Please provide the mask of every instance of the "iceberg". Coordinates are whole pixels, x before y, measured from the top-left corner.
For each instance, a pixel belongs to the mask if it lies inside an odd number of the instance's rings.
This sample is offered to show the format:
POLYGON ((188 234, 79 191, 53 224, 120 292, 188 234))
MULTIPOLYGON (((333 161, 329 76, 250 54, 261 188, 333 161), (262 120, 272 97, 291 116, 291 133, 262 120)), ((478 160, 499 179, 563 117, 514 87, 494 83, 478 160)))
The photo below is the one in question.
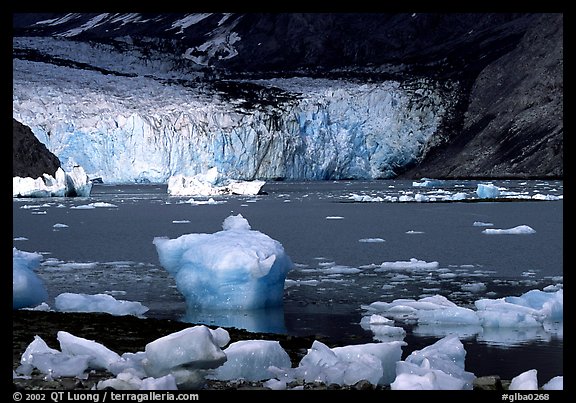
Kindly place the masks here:
POLYGON ((163 237, 155 237, 152 242, 156 247, 161 265, 175 278, 177 288, 184 296, 189 307, 194 309, 217 310, 251 310, 283 306, 283 294, 286 275, 294 267, 291 259, 285 252, 281 243, 258 231, 253 230, 242 214, 228 216, 223 223, 223 230, 212 234, 186 234, 174 239, 163 237))
MULTIPOLYGON (((415 79, 408 83, 391 80, 377 83, 358 83, 344 80, 312 79, 303 77, 232 81, 232 85, 246 90, 248 96, 258 97, 262 94, 272 97, 272 102, 264 107, 253 107, 229 93, 219 93, 201 82, 194 86, 168 85, 158 77, 162 68, 150 70, 149 59, 145 67, 136 56, 128 64, 139 72, 133 77, 100 74, 97 70, 78 69, 14 58, 13 69, 13 117, 29 127, 37 138, 63 162, 73 157, 90 175, 110 184, 142 182, 166 183, 171 176, 180 175, 191 177, 212 166, 239 180, 281 178, 290 180, 359 179, 391 178, 397 174, 398 169, 421 159, 457 101, 445 85, 429 79, 415 79)), ((48 38, 14 38, 19 45, 69 60, 76 60, 69 42, 48 38)), ((118 66, 115 57, 127 57, 124 51, 119 54, 109 47, 82 48, 100 62, 118 66)), ((190 83, 190 75, 182 74, 179 78, 190 83)))
POLYGON ((62 168, 58 168, 54 177, 48 174, 44 174, 43 177, 34 178, 26 177, 13 177, 13 197, 73 197, 77 196, 82 197, 89 197, 92 187, 92 183, 81 166, 75 165, 69 172, 65 172, 62 168))
POLYGON ((496 198, 500 196, 500 191, 498 187, 492 184, 479 184, 478 183, 476 192, 479 198, 496 198))
POLYGON ((43 256, 37 253, 21 251, 13 247, 13 309, 32 308, 44 302, 48 299, 48 294, 43 282, 38 275, 34 272, 40 265, 43 256))
POLYGON ((206 172, 192 176, 185 176, 180 174, 172 176, 168 179, 168 193, 172 196, 203 196, 226 195, 257 195, 266 182, 259 180, 248 181, 236 180, 223 177, 219 174, 217 168, 213 167, 206 172))

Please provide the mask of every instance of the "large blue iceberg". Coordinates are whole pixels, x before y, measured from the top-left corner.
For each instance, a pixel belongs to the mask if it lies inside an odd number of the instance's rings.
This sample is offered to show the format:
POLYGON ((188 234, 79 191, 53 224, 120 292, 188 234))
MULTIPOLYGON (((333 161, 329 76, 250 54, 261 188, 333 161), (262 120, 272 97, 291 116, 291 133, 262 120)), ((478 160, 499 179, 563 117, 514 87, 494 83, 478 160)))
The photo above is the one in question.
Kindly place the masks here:
POLYGON ((161 265, 175 278, 177 288, 184 296, 188 306, 208 310, 249 310, 278 307, 282 306, 285 279, 287 274, 293 267, 293 263, 279 242, 258 231, 252 230, 248 222, 242 214, 228 216, 223 223, 223 230, 212 234, 200 233, 183 235, 175 239, 169 239, 165 237, 155 237, 153 243, 156 247, 161 265))

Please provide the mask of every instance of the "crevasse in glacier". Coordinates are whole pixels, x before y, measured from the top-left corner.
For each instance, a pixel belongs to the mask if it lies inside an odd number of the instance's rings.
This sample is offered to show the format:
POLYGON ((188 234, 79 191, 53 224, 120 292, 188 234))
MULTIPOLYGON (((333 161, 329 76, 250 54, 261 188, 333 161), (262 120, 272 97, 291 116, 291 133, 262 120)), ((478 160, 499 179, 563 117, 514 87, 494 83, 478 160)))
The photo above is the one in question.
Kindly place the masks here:
POLYGON ((338 80, 299 78, 256 80, 234 84, 255 86, 263 91, 279 91, 285 96, 259 103, 258 94, 250 102, 238 95, 218 91, 205 84, 183 86, 174 82, 137 74, 130 76, 109 74, 43 63, 14 59, 13 92, 13 117, 30 127, 36 136, 64 163, 72 160, 83 167, 91 177, 100 177, 107 183, 155 182, 164 184, 173 175, 194 176, 214 167, 228 178, 246 180, 278 178, 304 180, 393 177, 398 169, 419 159, 454 102, 451 92, 431 81, 422 79, 409 84, 392 81, 360 83, 338 80))

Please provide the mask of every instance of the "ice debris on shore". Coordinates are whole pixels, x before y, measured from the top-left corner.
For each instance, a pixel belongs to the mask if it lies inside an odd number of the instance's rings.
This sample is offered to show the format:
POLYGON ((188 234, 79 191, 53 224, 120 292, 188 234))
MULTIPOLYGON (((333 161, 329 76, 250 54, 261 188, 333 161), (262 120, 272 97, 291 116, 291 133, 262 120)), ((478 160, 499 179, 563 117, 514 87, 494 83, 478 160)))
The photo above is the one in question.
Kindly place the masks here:
MULTIPOLYGON (((114 377, 98 381, 94 389, 139 390, 161 389, 166 390, 203 389, 208 379, 224 381, 231 380, 263 380, 263 386, 274 390, 288 389, 288 384, 297 381, 344 385, 354 385, 364 380, 375 386, 388 386, 393 390, 471 390, 476 376, 464 369, 466 352, 457 335, 449 335, 422 349, 412 352, 405 360, 401 360, 403 341, 359 344, 330 348, 316 339, 297 367, 292 367, 288 354, 276 340, 244 340, 231 343, 228 331, 222 328, 211 329, 204 325, 196 325, 160 338, 147 344, 144 351, 119 355, 99 343, 60 330, 57 335, 61 350, 52 349, 37 335, 21 356, 21 364, 13 373, 14 378, 30 376, 35 368, 45 375, 45 380, 67 377, 86 379, 90 370, 99 369, 111 373, 114 377)), ((510 390, 537 389, 536 371, 532 370, 513 378, 510 390)), ((563 389, 563 376, 557 376, 543 385, 543 390, 563 389)))

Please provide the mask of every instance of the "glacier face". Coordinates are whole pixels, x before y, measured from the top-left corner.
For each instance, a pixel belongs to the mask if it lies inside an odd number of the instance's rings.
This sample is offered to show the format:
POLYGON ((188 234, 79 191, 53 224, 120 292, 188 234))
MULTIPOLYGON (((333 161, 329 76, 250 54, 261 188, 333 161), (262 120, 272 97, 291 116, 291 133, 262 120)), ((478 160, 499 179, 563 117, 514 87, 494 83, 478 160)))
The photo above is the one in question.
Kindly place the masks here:
MULTIPOLYGON (((34 133, 64 164, 79 164, 92 177, 100 177, 107 183, 125 183, 142 182, 165 183, 172 175, 194 176, 214 167, 226 177, 243 180, 282 178, 290 180, 316 180, 349 178, 368 179, 393 177, 398 169, 418 160, 456 101, 453 89, 428 79, 420 79, 402 83, 394 81, 363 83, 341 80, 298 78, 234 81, 235 86, 258 90, 234 95, 178 73, 173 64, 158 69, 160 58, 147 68, 145 60, 125 53, 120 56, 101 46, 84 52, 84 63, 95 67, 96 61, 120 74, 110 74, 98 69, 18 59, 13 59, 13 117, 31 128, 34 133), (259 97, 267 93, 267 103, 259 97)), ((74 46, 62 41, 36 38, 57 57, 70 56, 74 46)))

